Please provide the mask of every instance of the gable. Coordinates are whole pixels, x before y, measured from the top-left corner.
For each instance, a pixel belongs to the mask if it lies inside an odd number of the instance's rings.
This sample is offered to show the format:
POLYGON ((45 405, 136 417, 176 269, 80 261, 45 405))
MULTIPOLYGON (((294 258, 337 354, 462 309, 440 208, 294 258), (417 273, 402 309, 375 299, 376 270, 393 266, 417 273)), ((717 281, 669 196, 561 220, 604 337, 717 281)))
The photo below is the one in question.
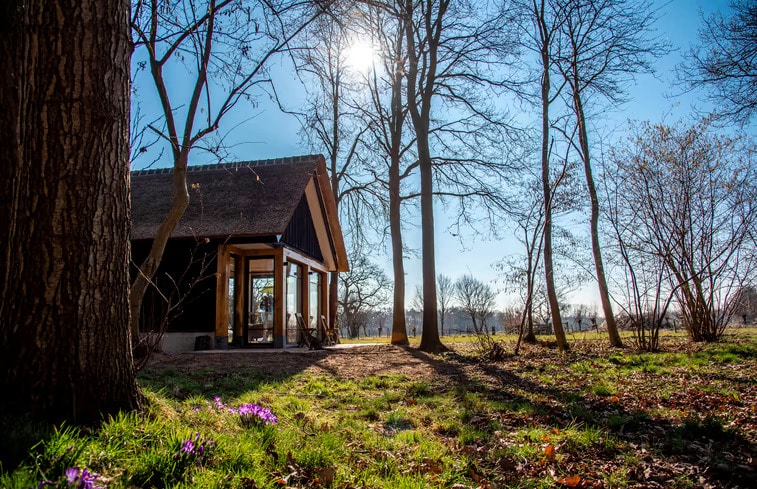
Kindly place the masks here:
POLYGON ((323 262, 323 255, 315 229, 311 212, 304 194, 300 200, 282 237, 281 241, 303 252, 309 256, 323 262))

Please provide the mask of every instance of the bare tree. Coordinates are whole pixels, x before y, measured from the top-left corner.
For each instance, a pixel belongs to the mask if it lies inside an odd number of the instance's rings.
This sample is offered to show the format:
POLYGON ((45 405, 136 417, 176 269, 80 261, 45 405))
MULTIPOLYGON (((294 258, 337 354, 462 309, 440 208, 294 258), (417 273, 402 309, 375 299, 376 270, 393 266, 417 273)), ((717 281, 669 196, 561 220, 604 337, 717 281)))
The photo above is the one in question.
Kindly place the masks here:
MULTIPOLYGON (((537 55, 538 59, 537 75, 531 78, 538 80, 539 88, 538 103, 541 114, 541 138, 540 153, 542 204, 543 210, 543 230, 526 238, 530 244, 538 235, 544 246, 539 248, 539 254, 543 249, 543 255, 546 293, 551 310, 550 317, 557 319, 554 331, 560 351, 566 351, 569 347, 562 326, 554 274, 553 241, 553 221, 554 193, 557 187, 551 180, 553 176, 550 167, 550 162, 554 141, 551 136, 552 121, 550 114, 551 105, 558 99, 562 90, 562 85, 553 88, 552 75, 555 68, 555 55, 560 30, 564 21, 564 10, 561 2, 550 0, 520 0, 514 2, 516 17, 521 32, 518 38, 521 46, 537 55)), ((528 91, 520 91, 519 95, 528 100, 534 99, 528 91)), ((530 318, 525 313, 522 319, 530 318)), ((530 297, 534 298, 532 288, 530 297)), ((525 303, 530 307, 531 301, 525 303)), ((533 322, 529 319, 529 326, 533 322)), ((533 267, 532 272, 537 268, 533 267)))
POLYGON ((436 283, 433 202, 435 195, 457 196, 457 202, 464 207, 477 198, 485 202, 496 202, 502 208, 504 203, 497 195, 498 185, 485 181, 484 175, 494 178, 501 186, 503 151, 488 156, 485 151, 498 146, 507 136, 507 128, 487 105, 495 94, 486 90, 505 87, 500 71, 504 51, 508 52, 507 20, 501 11, 492 11, 481 5, 447 0, 402 0, 400 10, 405 29, 408 59, 405 72, 407 82, 406 97, 408 110, 414 131, 420 178, 423 287, 424 299, 422 340, 419 349, 435 353, 446 349, 439 339, 436 283), (438 107, 437 100, 449 107, 455 107, 461 116, 432 130, 432 107, 438 107), (447 184, 454 189, 448 193, 434 187, 447 184))
POLYGON ((627 249, 660 259, 665 268, 651 271, 657 275, 657 283, 668 279, 679 306, 684 325, 694 341, 714 341, 719 338, 734 312, 735 303, 732 299, 739 289, 754 280, 756 269, 754 244, 752 237, 757 211, 755 204, 757 176, 753 159, 754 150, 741 141, 712 134, 710 118, 695 125, 642 124, 629 138, 627 143, 617 148, 612 155, 613 167, 618 169, 623 194, 635 211, 622 216, 624 243, 627 249))
POLYGON ((640 221, 644 216, 637 200, 644 197, 638 193, 635 182, 638 178, 632 165, 626 166, 624 161, 613 158, 605 167, 605 174, 602 180, 605 185, 605 197, 604 208, 610 241, 610 263, 615 263, 620 270, 617 276, 614 295, 621 299, 617 302, 621 312, 621 322, 634 332, 635 347, 645 351, 656 351, 659 346, 659 331, 663 324, 670 305, 674 298, 674 288, 662 257, 646 247, 643 239, 637 239, 641 234, 640 221))
POLYGON ((440 332, 443 337, 444 334, 445 318, 454 298, 455 287, 450 277, 440 273, 437 278, 438 302, 440 325, 440 332))
POLYGON ((488 321, 493 316, 494 312, 496 294, 491 287, 470 275, 466 274, 456 281, 455 286, 456 298, 462 309, 469 315, 475 332, 482 348, 490 347, 492 342, 489 334, 488 321))
POLYGON ((734 0, 729 3, 733 14, 726 18, 720 12, 703 19, 704 25, 699 31, 699 45, 691 48, 688 56, 678 70, 678 78, 692 88, 703 88, 708 90, 710 99, 716 107, 715 111, 718 115, 742 124, 746 123, 752 118, 757 107, 757 9, 757 5, 751 0, 734 0))
POLYGON ((386 303, 391 285, 390 281, 384 272, 379 266, 372 262, 359 250, 354 250, 350 255, 352 257, 350 271, 342 274, 342 280, 340 280, 340 295, 339 306, 342 326, 346 328, 351 338, 359 337, 360 328, 364 327, 368 317, 368 312, 386 303))
POLYGON ((0 412, 52 423, 96 424, 113 415, 138 408, 141 400, 129 347, 128 270, 129 208, 128 177, 129 143, 129 74, 128 3, 108 0, 44 1, 4 2, 0 39, 2 76, 0 98, 3 116, 0 120, 0 250, 0 366, 2 370, 0 412))
POLYGON ((209 136, 219 130, 222 120, 240 101, 252 99, 255 86, 268 82, 266 67, 272 57, 279 52, 313 20, 321 14, 320 8, 294 0, 255 1, 247 3, 230 0, 175 0, 164 2, 156 0, 137 0, 133 5, 131 22, 135 48, 146 61, 139 61, 138 66, 149 70, 150 80, 158 94, 164 126, 149 126, 169 146, 173 167, 173 203, 156 234, 150 253, 138 267, 129 295, 132 339, 133 344, 139 339, 139 315, 144 295, 160 263, 167 242, 189 203, 186 174, 191 152, 197 147, 216 153, 221 150, 221 144, 209 140, 209 136), (183 64, 193 80, 186 100, 178 101, 185 93, 172 89, 166 78, 166 70, 180 69, 183 64))
MULTIPOLYGON (((375 178, 361 168, 360 150, 364 136, 369 131, 372 121, 364 117, 360 108, 365 104, 364 97, 360 97, 361 77, 349 63, 348 54, 355 38, 361 35, 359 24, 362 18, 361 11, 352 8, 340 9, 336 3, 330 15, 317 18, 303 34, 300 41, 289 49, 297 72, 307 95, 305 103, 298 105, 296 110, 289 109, 273 90, 280 107, 285 112, 297 116, 303 128, 302 133, 313 149, 325 152, 332 190, 341 221, 349 224, 346 228, 352 241, 363 241, 365 237, 364 227, 381 219, 374 210, 379 208, 371 198, 374 194, 375 178)), ((330 276, 329 303, 330 322, 334 321, 337 312, 339 272, 333 271, 330 276)))
POLYGON ((369 102, 360 107, 362 118, 369 122, 370 142, 366 144, 366 160, 373 154, 377 159, 373 165, 375 177, 385 188, 384 206, 387 210, 391 243, 394 287, 391 344, 408 345, 408 339, 405 312, 405 283, 403 227, 402 208, 412 201, 413 197, 404 184, 417 170, 418 162, 412 151, 413 138, 409 135, 407 106, 404 99, 406 50, 404 23, 391 2, 379 7, 368 8, 366 13, 367 29, 373 42, 377 49, 378 63, 365 79, 369 94, 369 102))
POLYGON ((557 46, 556 64, 569 89, 568 95, 575 120, 579 142, 572 141, 573 146, 583 164, 591 208, 590 224, 592 248, 597 282, 611 346, 621 347, 622 343, 615 321, 604 268, 599 237, 599 201, 593 174, 587 119, 587 105, 601 98, 617 103, 622 101, 623 87, 637 72, 651 72, 650 58, 661 54, 663 46, 652 37, 651 28, 657 17, 650 2, 646 0, 565 0, 565 19, 561 25, 559 42, 557 46))

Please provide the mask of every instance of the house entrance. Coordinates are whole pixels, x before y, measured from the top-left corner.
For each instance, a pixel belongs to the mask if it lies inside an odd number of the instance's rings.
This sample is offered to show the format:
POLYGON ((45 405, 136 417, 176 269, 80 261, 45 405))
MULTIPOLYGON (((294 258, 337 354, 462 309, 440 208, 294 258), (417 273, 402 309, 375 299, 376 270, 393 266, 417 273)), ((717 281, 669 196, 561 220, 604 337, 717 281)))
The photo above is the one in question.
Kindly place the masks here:
POLYGON ((248 260, 249 280, 249 290, 246 339, 248 345, 272 345, 274 340, 274 258, 252 258, 248 260))

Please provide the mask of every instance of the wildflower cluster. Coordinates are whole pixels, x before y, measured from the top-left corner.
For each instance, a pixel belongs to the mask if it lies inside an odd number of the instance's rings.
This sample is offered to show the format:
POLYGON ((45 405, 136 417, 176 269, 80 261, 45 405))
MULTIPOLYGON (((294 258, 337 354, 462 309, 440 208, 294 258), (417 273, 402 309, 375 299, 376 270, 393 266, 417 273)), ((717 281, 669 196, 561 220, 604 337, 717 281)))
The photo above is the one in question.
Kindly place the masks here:
POLYGON ((262 424, 267 425, 273 425, 277 424, 277 417, 268 408, 264 408, 256 404, 243 404, 237 408, 230 409, 231 413, 239 415, 243 425, 248 426, 258 425, 262 424))
POLYGON ((72 467, 65 470, 65 479, 61 478, 58 482, 48 481, 44 481, 39 484, 39 489, 46 487, 58 489, 106 489, 107 486, 96 485, 96 480, 100 477, 98 473, 90 472, 87 468, 81 469, 77 467, 72 467))
MULTIPOLYGON (((238 415, 243 425, 247 427, 266 425, 277 425, 277 417, 273 414, 269 408, 265 408, 255 404, 243 404, 238 407, 230 407, 222 401, 220 397, 215 396, 209 409, 222 412, 225 411, 231 414, 238 415)), ((195 413, 199 411, 199 408, 194 408, 195 413)))
POLYGON ((183 465, 202 465, 208 455, 210 449, 214 443, 212 439, 202 439, 200 433, 196 433, 195 437, 187 439, 182 441, 179 451, 173 456, 174 460, 183 465))

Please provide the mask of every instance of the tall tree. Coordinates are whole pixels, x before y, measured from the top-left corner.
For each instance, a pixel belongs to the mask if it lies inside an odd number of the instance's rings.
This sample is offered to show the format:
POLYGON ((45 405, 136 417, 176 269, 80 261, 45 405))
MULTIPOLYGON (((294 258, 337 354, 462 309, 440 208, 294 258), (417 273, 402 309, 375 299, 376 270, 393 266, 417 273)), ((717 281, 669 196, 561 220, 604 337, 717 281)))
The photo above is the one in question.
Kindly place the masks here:
POLYGON ((3 21, 0 46, 5 54, 0 61, 4 76, 0 86, 0 103, 4 113, 0 121, 2 148, 0 152, 0 250, 0 366, 2 370, 0 412, 27 413, 38 419, 79 423, 99 422, 103 416, 138 407, 140 398, 129 346, 128 270, 129 234, 129 203, 128 192, 130 67, 129 2, 125 0, 28 1, 18 5, 3 21))
POLYGON ((463 212, 460 216, 464 222, 469 217, 464 211, 476 198, 493 214, 492 201, 500 213, 507 205, 498 193, 505 184, 503 174, 507 168, 507 153, 502 146, 508 135, 508 129, 490 103, 497 95, 496 90, 506 87, 500 68, 510 47, 507 43, 507 18, 500 10, 494 11, 478 4, 445 0, 404 0, 401 4, 400 13, 404 22, 408 57, 405 74, 407 80, 406 99, 414 133, 420 178, 423 288, 424 300, 422 336, 419 348, 424 351, 437 352, 446 349, 439 339, 435 261, 433 196, 449 196, 457 198, 463 212), (458 119, 442 122, 438 114, 439 104, 444 104, 447 113, 462 114, 458 119), (494 183, 486 181, 486 177, 494 179, 494 183))
POLYGON ((445 349, 439 338, 436 289, 434 220, 433 209, 433 182, 431 150, 429 146, 429 137, 431 105, 437 73, 438 60, 437 55, 446 13, 450 0, 423 0, 416 6, 414 0, 406 0, 403 14, 408 53, 407 82, 408 108, 415 133, 421 185, 422 267, 424 303, 421 344, 419 348, 424 351, 439 352, 445 349), (414 14, 420 10, 420 20, 414 14))
MULTIPOLYGON (((347 222, 351 240, 360 241, 364 239, 364 222, 376 221, 370 215, 375 207, 370 201, 371 181, 361 177, 359 151, 361 139, 369 127, 370 122, 357 116, 357 88, 359 75, 350 64, 349 52, 355 37, 354 29, 348 29, 343 21, 351 15, 348 10, 335 16, 322 16, 311 24, 298 43, 289 50, 307 95, 305 103, 300 105, 296 111, 286 108, 284 102, 279 99, 279 106, 287 113, 296 115, 302 124, 303 132, 311 147, 325 152, 333 195, 341 221, 347 222)), ((330 273, 329 294, 330 323, 333 324, 337 313, 339 282, 339 271, 330 273)))
POLYGON ((694 88, 705 88, 709 93, 710 99, 715 105, 717 114, 740 123, 746 123, 752 118, 757 108, 757 4, 752 0, 734 0, 730 2, 732 14, 725 18, 720 12, 703 19, 704 25, 699 31, 699 45, 692 48, 678 72, 679 78, 685 83, 694 88))
POLYGON ((141 0, 134 3, 132 15, 132 29, 137 55, 145 59, 137 65, 149 69, 150 80, 158 95, 163 126, 149 125, 169 147, 173 168, 172 205, 158 229, 149 254, 139 266, 130 290, 131 330, 133 343, 139 340, 139 317, 144 296, 160 263, 167 242, 189 203, 186 173, 192 151, 206 141, 205 149, 216 153, 222 149, 221 143, 208 141, 210 135, 218 131, 224 118, 240 101, 252 98, 257 85, 270 82, 265 75, 269 60, 283 49, 314 19, 321 15, 322 8, 294 0, 256 0, 249 3, 232 0, 174 0, 163 2, 156 0, 141 0), (190 73, 191 87, 187 93, 176 89, 168 82, 166 72, 183 68, 190 73))
POLYGON ((560 37, 555 54, 559 71, 570 90, 567 95, 575 120, 579 142, 572 141, 573 146, 583 164, 590 204, 590 230, 596 277, 611 346, 622 347, 622 341, 618 332, 608 288, 599 238, 599 201, 593 174, 587 119, 587 105, 602 97, 616 103, 622 102, 623 87, 637 72, 651 72, 650 58, 660 54, 664 47, 651 36, 651 28, 657 17, 650 2, 646 0, 567 0, 565 10, 565 20, 561 24, 560 37))
POLYGON ((555 69, 555 51, 557 47, 558 37, 564 21, 564 11, 561 2, 552 0, 523 0, 515 4, 521 14, 517 18, 523 20, 521 30, 525 31, 521 44, 527 49, 536 53, 538 57, 538 69, 539 91, 538 102, 541 114, 541 139, 540 152, 541 174, 541 187, 543 198, 543 255, 546 292, 555 334, 560 352, 569 348, 562 326, 559 301, 555 286, 553 248, 553 220, 554 194, 556 187, 551 180, 550 160, 553 141, 550 134, 552 123, 550 112, 551 106, 561 93, 562 84, 555 89, 552 84, 552 74, 555 69))
POLYGON ((412 158, 411 139, 407 134, 407 106, 404 100, 405 79, 404 68, 406 57, 404 24, 392 4, 387 4, 382 7, 368 9, 366 17, 368 32, 377 49, 379 60, 377 69, 372 70, 366 80, 370 95, 370 101, 362 110, 363 119, 370 120, 371 143, 365 153, 377 155, 386 167, 376 179, 385 186, 392 254, 393 277, 394 281, 391 344, 409 345, 405 312, 405 295, 406 291, 404 261, 405 245, 403 239, 402 207, 411 199, 403 191, 403 184, 417 169, 417 160, 412 158))

